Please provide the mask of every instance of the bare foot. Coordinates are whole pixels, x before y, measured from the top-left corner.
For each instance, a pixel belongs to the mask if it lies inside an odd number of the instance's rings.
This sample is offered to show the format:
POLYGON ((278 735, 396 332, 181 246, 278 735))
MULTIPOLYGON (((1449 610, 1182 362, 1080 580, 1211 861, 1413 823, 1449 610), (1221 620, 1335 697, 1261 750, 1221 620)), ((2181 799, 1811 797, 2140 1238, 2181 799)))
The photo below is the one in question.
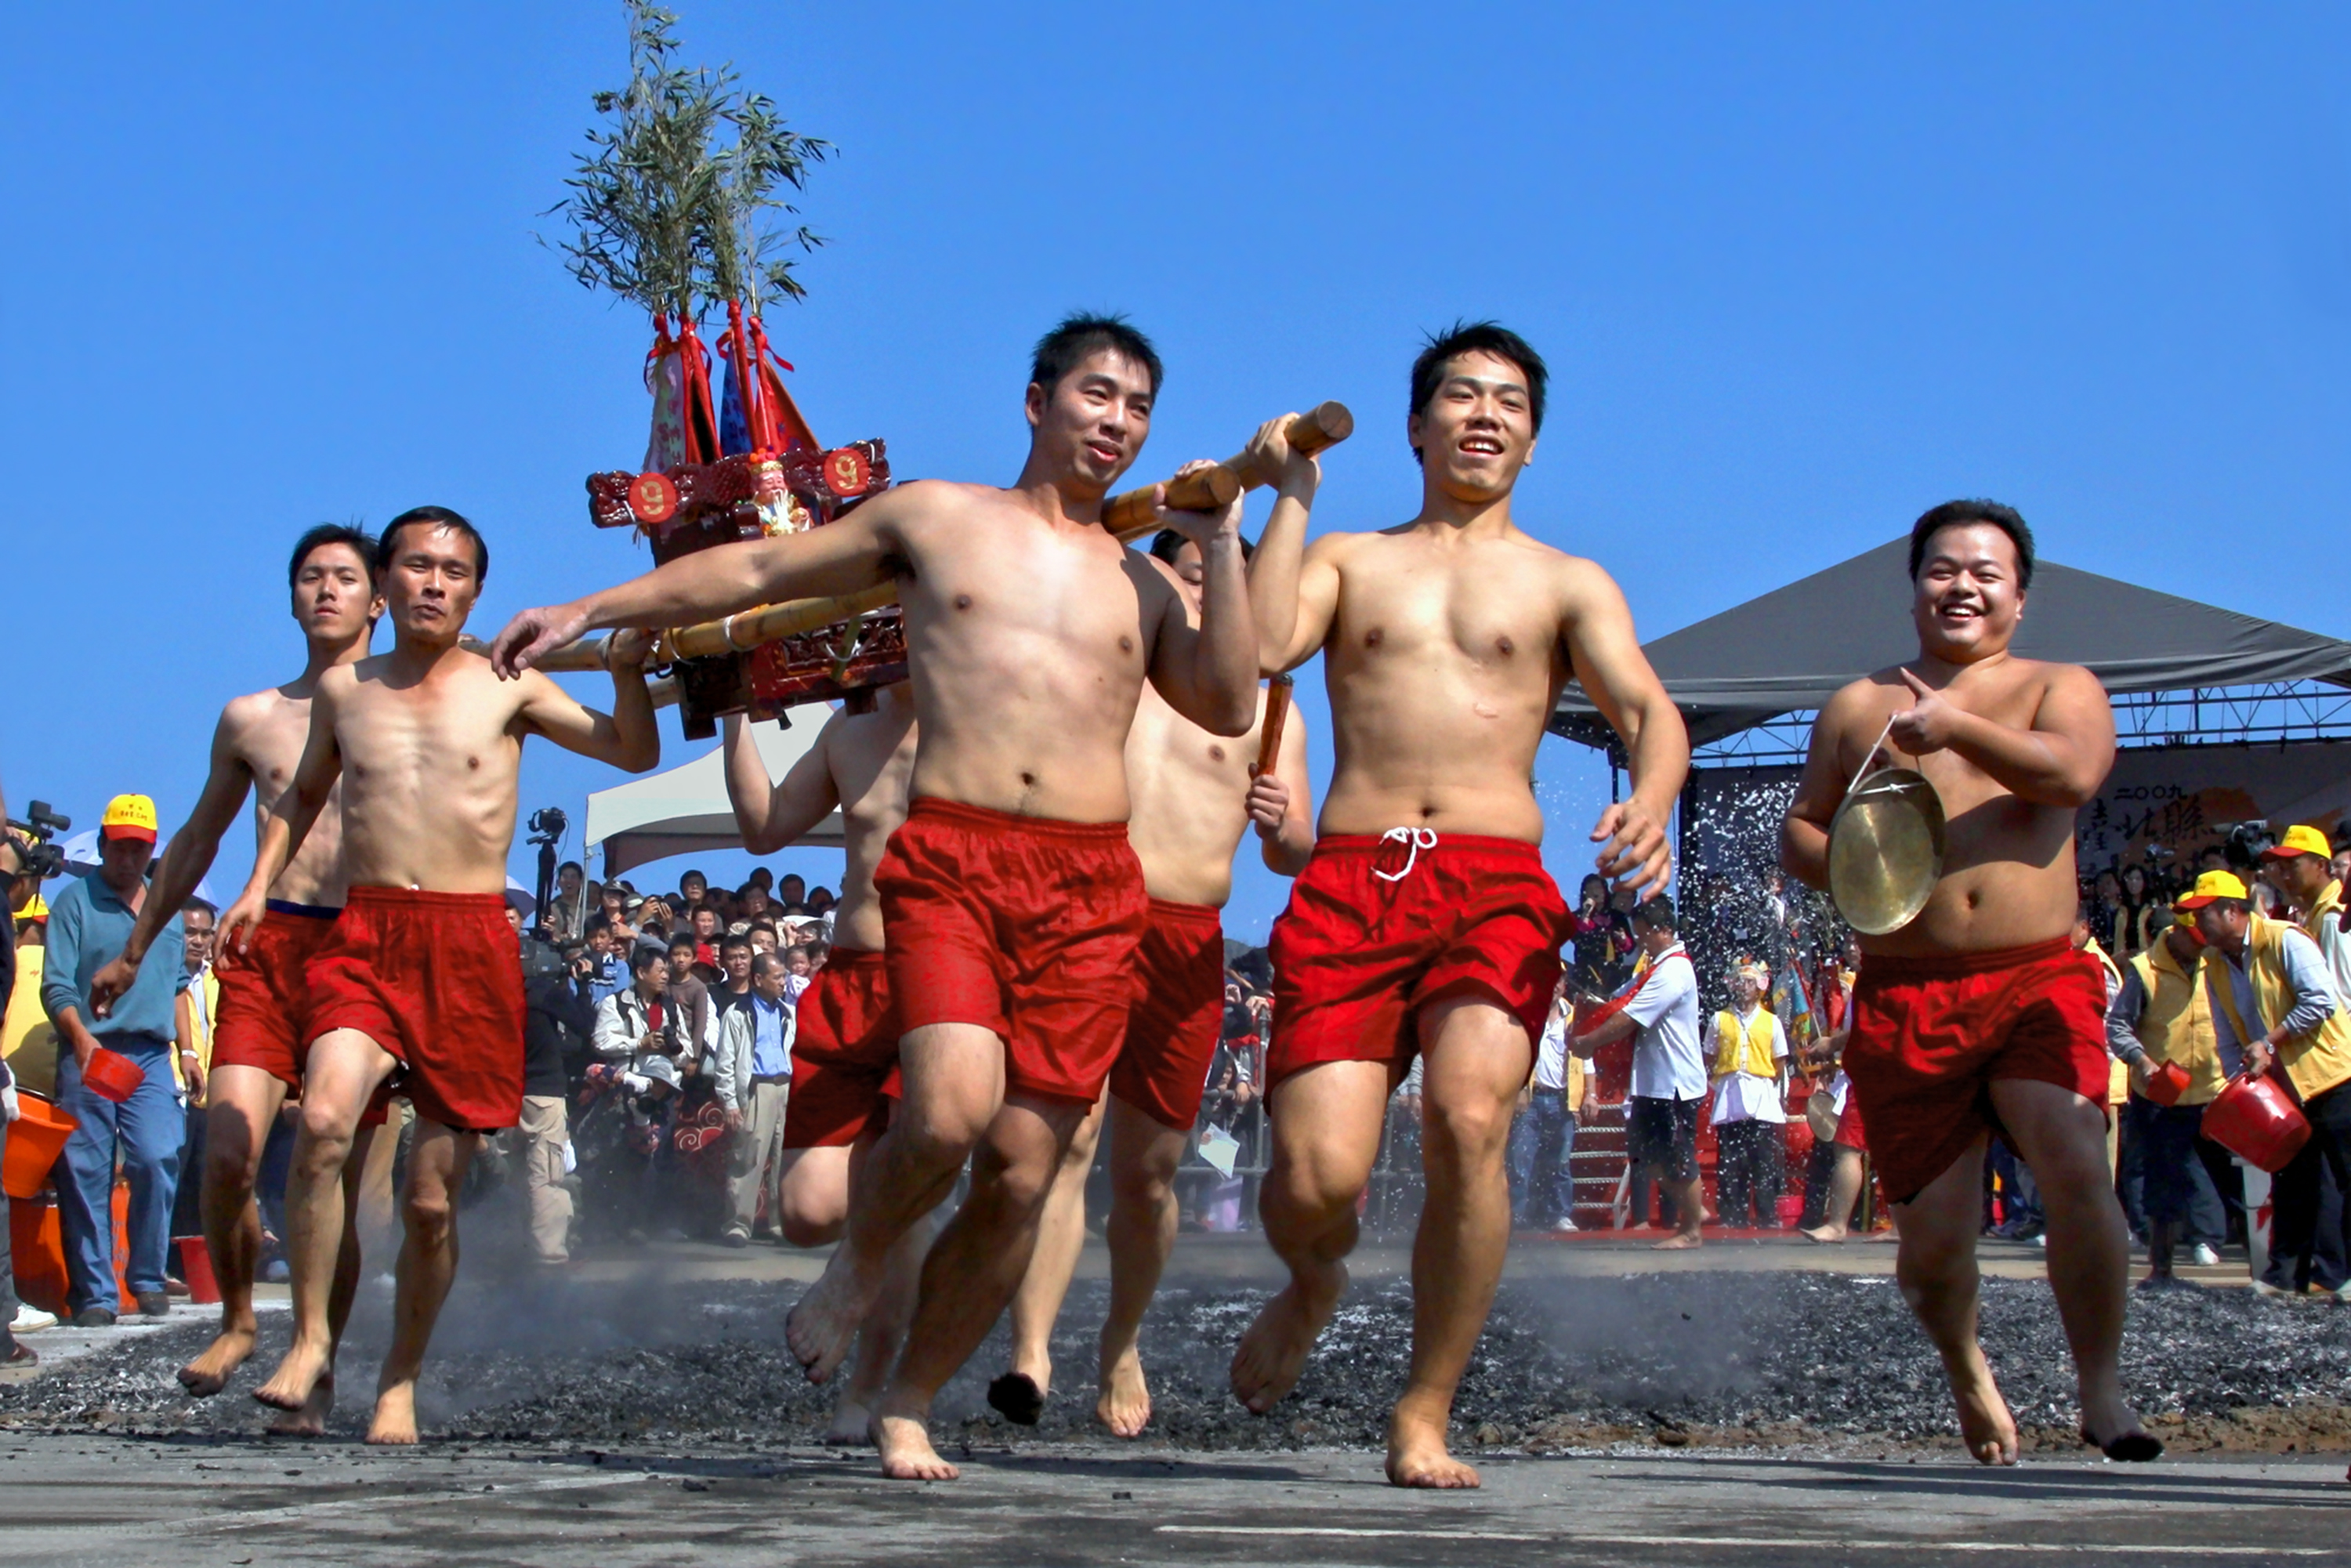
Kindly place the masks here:
POLYGON ((1849 1233, 1847 1228, 1832 1224, 1825 1224, 1813 1228, 1799 1229, 1798 1234, 1812 1242, 1823 1244, 1840 1244, 1846 1240, 1849 1233))
POLYGON ((220 1392, 235 1371, 249 1357, 255 1344, 256 1329, 251 1326, 224 1328, 207 1348, 178 1373, 178 1380, 191 1396, 206 1398, 220 1392))
POLYGON ((265 1429, 272 1435, 308 1437, 324 1437, 326 1421, 333 1407, 335 1382, 331 1370, 315 1381, 310 1396, 300 1411, 284 1414, 265 1429))
POLYGON ((392 1384, 381 1389, 365 1441, 376 1445, 415 1445, 418 1441, 413 1405, 414 1385, 411 1382, 392 1384))
POLYGON ((1652 1250, 1674 1250, 1696 1249, 1702 1245, 1702 1237, 1696 1232, 1676 1232, 1677 1233, 1652 1245, 1652 1250))
POLYGON ((823 1435, 823 1439, 827 1444, 865 1446, 872 1442, 872 1414, 868 1403, 849 1392, 845 1392, 833 1410, 823 1435))
POLYGON ((265 1405, 292 1412, 301 1411, 308 1402, 316 1382, 327 1374, 331 1364, 331 1345, 312 1346, 298 1339, 287 1351, 270 1378, 254 1392, 253 1398, 265 1405))
POLYGON ((1139 1437, 1147 1424, 1153 1408, 1137 1347, 1131 1345, 1102 1367, 1096 1412, 1098 1421, 1115 1437, 1131 1439, 1139 1437))
POLYGON ((1447 1416, 1443 1412, 1430 1416, 1415 1411, 1406 1401, 1400 1401, 1392 1416, 1385 1470, 1391 1484, 1404 1488, 1447 1490, 1478 1489, 1482 1483, 1475 1469, 1451 1457, 1445 1440, 1447 1416))
POLYGON ((1268 1302, 1241 1338, 1230 1367, 1230 1385, 1237 1397, 1253 1413, 1264 1414, 1290 1392, 1301 1375, 1317 1336, 1334 1311, 1349 1277, 1343 1266, 1334 1262, 1319 1273, 1294 1275, 1291 1282, 1268 1302))
POLYGON ((897 1414, 877 1413, 872 1423, 870 1437, 882 1456, 883 1473, 891 1479, 949 1480, 959 1479, 959 1469, 939 1458, 929 1440, 926 1419, 920 1414, 897 1414))
POLYGON ((2018 1459, 2018 1438, 2014 1421, 1979 1349, 1972 1351, 1973 1366, 1970 1375, 1951 1374, 1951 1384, 1966 1448, 1981 1464, 2000 1466, 2015 1465, 2018 1459))
POLYGON ((785 1333, 791 1351, 806 1370, 810 1382, 821 1384, 829 1379, 847 1357, 854 1344, 861 1323, 871 1304, 872 1291, 856 1280, 852 1270, 844 1263, 845 1249, 837 1252, 818 1281, 799 1299, 788 1316, 785 1333))
POLYGON ((2136 1412, 2116 1394, 2101 1397, 2084 1397, 2081 1436, 2086 1444, 2099 1448, 2110 1458, 2126 1462, 2148 1462, 2160 1458, 2164 1451, 2162 1443, 2146 1432, 2136 1412))

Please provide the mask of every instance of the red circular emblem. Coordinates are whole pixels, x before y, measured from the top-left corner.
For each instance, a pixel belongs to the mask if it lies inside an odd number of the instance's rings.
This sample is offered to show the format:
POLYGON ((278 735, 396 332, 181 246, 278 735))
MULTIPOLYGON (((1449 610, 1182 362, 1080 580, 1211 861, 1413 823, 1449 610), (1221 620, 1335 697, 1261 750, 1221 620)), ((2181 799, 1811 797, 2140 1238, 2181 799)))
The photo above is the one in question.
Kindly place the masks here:
POLYGON ((822 471, 829 488, 837 496, 846 498, 863 494, 871 482, 871 465, 865 455, 854 447, 843 447, 827 453, 822 459, 822 471))
POLYGON ((675 484, 666 476, 658 472, 647 472, 638 476, 628 486, 628 499, 632 511, 641 522, 656 525, 669 521, 678 511, 679 497, 675 484))

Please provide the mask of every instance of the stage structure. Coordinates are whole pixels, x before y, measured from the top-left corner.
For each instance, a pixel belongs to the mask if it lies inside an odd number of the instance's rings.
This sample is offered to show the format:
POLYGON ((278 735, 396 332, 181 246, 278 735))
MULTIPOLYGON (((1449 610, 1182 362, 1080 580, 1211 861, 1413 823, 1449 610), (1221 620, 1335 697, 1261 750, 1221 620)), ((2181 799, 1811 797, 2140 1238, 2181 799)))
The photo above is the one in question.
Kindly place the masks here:
MULTIPOLYGON (((2351 818, 2351 643, 2043 559, 2038 562, 2014 649, 2023 656, 2085 664, 2113 693, 2122 752, 2101 796, 2082 810, 2077 839, 2085 875, 2134 862, 2190 862, 2240 821, 2312 821, 2332 830, 2351 818)), ((1815 712, 1842 685, 1915 656, 1906 536, 1644 645, 1690 729, 1694 763, 1677 817, 1682 874, 1753 878, 1776 863, 1778 820, 1792 795, 1815 712)), ((1571 686, 1557 705, 1552 732, 1609 752, 1613 776, 1625 761, 1621 747, 1580 689, 1571 686)))

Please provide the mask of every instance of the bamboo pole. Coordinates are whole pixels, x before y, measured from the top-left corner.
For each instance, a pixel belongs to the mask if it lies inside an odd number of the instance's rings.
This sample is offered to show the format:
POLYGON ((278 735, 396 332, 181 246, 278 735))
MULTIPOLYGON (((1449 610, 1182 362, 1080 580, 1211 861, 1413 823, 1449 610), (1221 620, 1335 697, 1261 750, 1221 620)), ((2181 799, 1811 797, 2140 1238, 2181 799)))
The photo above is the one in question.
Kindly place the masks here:
MULTIPOLYGON (((883 584, 853 594, 789 601, 664 632, 653 662, 737 652, 838 624, 897 601, 895 584, 883 584)), ((1167 505, 1176 509, 1206 510, 1228 505, 1244 490, 1270 484, 1273 476, 1258 473, 1245 451, 1223 463, 1167 483, 1167 505)), ((1291 419, 1284 433, 1293 449, 1312 455, 1348 438, 1354 425, 1350 410, 1332 400, 1291 419)), ((1154 486, 1128 491, 1104 503, 1103 523, 1124 543, 1157 529, 1154 486)), ((580 641, 550 651, 533 661, 534 666, 545 671, 585 671, 604 669, 603 639, 580 641)))

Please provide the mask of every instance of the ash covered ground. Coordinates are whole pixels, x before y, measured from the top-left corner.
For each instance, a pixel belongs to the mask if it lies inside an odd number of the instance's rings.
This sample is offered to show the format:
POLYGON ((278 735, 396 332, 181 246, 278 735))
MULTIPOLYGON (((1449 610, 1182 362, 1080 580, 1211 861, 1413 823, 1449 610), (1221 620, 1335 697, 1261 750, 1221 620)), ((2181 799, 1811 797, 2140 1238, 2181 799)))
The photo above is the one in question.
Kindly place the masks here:
MULTIPOLYGON (((1638 1444, 1848 1449, 1949 1445, 1956 1437, 1938 1365, 1890 1281, 1838 1274, 1723 1271, 1523 1281, 1505 1285, 1456 1407, 1461 1444, 1536 1451, 1638 1444)), ((419 1402, 429 1437, 621 1445, 649 1440, 782 1447, 817 1443, 832 1392, 808 1385, 781 1342, 781 1318, 801 1286, 745 1282, 598 1284, 462 1281, 443 1320, 419 1402)), ((2319 1304, 2261 1302, 2241 1288, 2133 1294, 2126 1347, 2126 1384, 2158 1431, 2186 1450, 2336 1451, 2351 1448, 2351 1312, 2319 1304)), ((1411 1322, 1409 1289, 1399 1280, 1356 1286, 1291 1398, 1269 1417, 1251 1417, 1225 1391, 1229 1351, 1266 1292, 1225 1286, 1164 1290, 1144 1337, 1156 1410, 1145 1444, 1196 1450, 1378 1448, 1386 1407, 1401 1386, 1411 1322)), ((258 1432, 265 1414, 246 1396, 285 1346, 287 1315, 265 1314, 261 1350, 222 1397, 189 1400, 172 1375, 210 1333, 192 1325, 141 1337, 0 1392, 0 1427, 224 1435, 258 1432)), ((990 1447, 1092 1442, 1092 1345, 1106 1287, 1083 1281, 1073 1288, 1055 1343, 1058 1390, 1034 1431, 1007 1427, 983 1402, 985 1381, 1005 1365, 1002 1327, 938 1402, 941 1435, 990 1447)), ((2075 1416, 2060 1325, 2045 1282, 1992 1280, 1985 1282, 1985 1345, 2031 1443, 2070 1447, 2075 1416)), ((342 1361, 349 1390, 370 1389, 383 1341, 385 1301, 372 1293, 362 1303, 342 1361)), ((353 1436, 363 1428, 367 1402, 348 1396, 332 1426, 353 1436)))

